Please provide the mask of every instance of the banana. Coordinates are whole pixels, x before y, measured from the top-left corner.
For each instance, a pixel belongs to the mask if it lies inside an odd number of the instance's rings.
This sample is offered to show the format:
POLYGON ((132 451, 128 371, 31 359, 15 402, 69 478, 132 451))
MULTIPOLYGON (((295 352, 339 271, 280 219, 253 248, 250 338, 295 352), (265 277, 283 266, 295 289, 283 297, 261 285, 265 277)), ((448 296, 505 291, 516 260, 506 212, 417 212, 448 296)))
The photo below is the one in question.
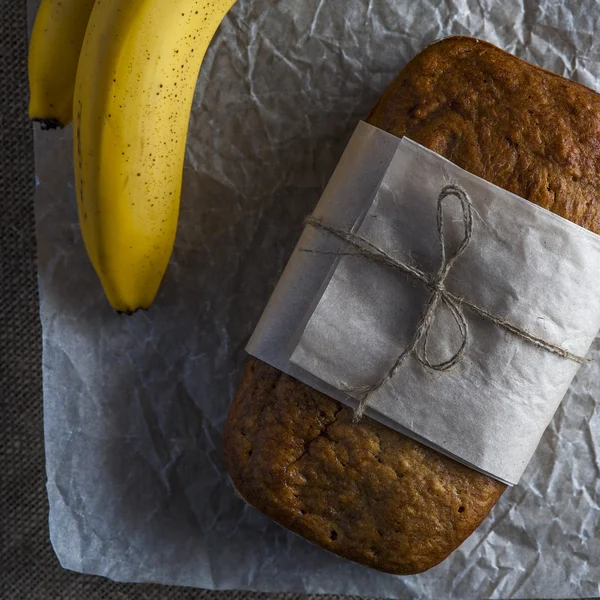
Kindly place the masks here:
POLYGON ((215 32, 235 0, 100 0, 94 7, 84 42, 77 74, 74 102, 74 163, 80 225, 86 249, 112 307, 119 312, 131 313, 151 305, 156 295, 172 252, 177 226, 187 131, 196 80, 206 51, 215 32))
POLYGON ((94 0, 42 0, 35 19, 29 50, 29 65, 30 97, 29 114, 31 119, 42 123, 42 129, 48 129, 67 126, 72 120, 74 87, 79 56, 89 18, 94 4, 94 0))

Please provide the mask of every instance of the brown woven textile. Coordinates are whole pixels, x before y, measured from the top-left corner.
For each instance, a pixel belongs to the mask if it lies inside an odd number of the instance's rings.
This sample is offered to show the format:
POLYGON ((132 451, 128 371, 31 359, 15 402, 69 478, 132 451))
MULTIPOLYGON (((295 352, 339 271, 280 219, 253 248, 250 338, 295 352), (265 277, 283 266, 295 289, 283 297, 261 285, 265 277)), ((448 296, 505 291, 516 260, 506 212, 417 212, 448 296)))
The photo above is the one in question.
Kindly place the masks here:
POLYGON ((26 0, 0 0, 0 204, 0 398, 2 402, 0 425, 0 596, 3 600, 56 600, 60 599, 89 600, 183 600, 227 598, 233 600, 301 599, 306 596, 287 594, 278 595, 243 592, 212 592, 154 585, 117 584, 102 578, 81 575, 62 570, 54 554, 48 537, 45 479, 41 382, 41 331, 39 319, 35 258, 35 238, 33 204, 34 170, 32 130, 27 118, 26 30, 26 0))

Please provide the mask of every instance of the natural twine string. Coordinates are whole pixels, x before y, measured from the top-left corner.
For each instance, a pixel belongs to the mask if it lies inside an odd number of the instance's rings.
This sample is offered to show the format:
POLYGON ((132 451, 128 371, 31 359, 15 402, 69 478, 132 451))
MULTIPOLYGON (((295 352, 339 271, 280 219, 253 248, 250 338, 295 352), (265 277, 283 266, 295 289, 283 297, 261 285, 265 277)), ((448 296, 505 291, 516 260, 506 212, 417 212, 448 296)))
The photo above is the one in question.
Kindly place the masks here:
MULTIPOLYGON (((448 184, 442 188, 437 201, 437 230, 441 253, 441 265, 437 273, 431 275, 411 265, 399 261, 359 235, 328 225, 312 216, 306 219, 306 224, 329 234, 342 241, 354 250, 349 253, 338 252, 332 253, 337 255, 357 255, 399 271, 424 284, 431 292, 427 305, 410 344, 398 357, 389 371, 375 384, 358 388, 352 388, 345 391, 360 394, 358 406, 355 410, 355 421, 360 420, 372 395, 393 378, 408 356, 413 355, 419 363, 428 368, 440 372, 446 371, 462 360, 469 336, 469 328, 462 310, 463 305, 486 319, 540 348, 583 365, 586 359, 571 353, 559 346, 546 341, 473 303, 448 291, 445 286, 446 279, 456 261, 466 250, 472 239, 473 231, 472 202, 466 191, 460 185, 448 184), (431 332, 439 305, 444 304, 449 310, 460 332, 460 343, 458 349, 450 358, 435 364, 429 359, 428 346, 431 332), (450 197, 458 198, 461 207, 464 235, 455 252, 447 255, 445 243, 443 206, 445 200, 450 197)), ((332 254, 327 252, 306 249, 302 251, 322 254, 332 254)))

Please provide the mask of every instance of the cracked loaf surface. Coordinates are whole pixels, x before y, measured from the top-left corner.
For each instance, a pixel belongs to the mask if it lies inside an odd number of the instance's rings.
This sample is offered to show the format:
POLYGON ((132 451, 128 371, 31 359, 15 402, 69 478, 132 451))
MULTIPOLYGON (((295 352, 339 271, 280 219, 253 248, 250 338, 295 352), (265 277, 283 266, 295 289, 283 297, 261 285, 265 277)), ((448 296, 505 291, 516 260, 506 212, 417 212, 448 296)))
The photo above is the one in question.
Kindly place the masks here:
MULTIPOLYGON (((504 485, 462 465, 366 417, 354 425, 350 409, 251 356, 226 423, 224 450, 226 465, 234 486, 245 500, 290 530, 341 556, 389 573, 410 574, 425 571, 443 560, 479 525, 505 489, 504 485)), ((429 46, 407 65, 366 120, 397 136, 406 135, 472 173, 600 234, 599 201, 600 173, 600 96, 588 89, 525 62, 485 42, 465 37, 451 37, 429 46)))

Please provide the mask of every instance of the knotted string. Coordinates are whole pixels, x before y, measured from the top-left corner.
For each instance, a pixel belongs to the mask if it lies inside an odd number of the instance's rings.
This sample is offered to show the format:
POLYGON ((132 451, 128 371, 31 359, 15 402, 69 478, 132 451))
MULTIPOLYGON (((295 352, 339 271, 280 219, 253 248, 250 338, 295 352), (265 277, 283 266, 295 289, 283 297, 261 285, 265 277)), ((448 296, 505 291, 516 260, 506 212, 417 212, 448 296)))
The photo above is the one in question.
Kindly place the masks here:
MULTIPOLYGON (((587 359, 571 353, 559 346, 546 341, 507 321, 492 314, 485 309, 448 291, 445 286, 446 279, 455 263, 466 250, 471 242, 473 233, 473 209, 471 199, 463 188, 455 184, 448 184, 442 188, 437 201, 437 229, 441 255, 440 269, 432 275, 394 258, 361 236, 330 226, 311 216, 306 220, 306 224, 331 235, 342 241, 354 250, 350 255, 357 255, 392 268, 403 273, 425 285, 431 292, 426 307, 410 344, 397 358, 390 370, 375 384, 358 388, 352 388, 345 391, 360 394, 358 406, 355 410, 355 421, 360 420, 372 395, 394 377, 408 356, 413 355, 422 366, 438 372, 447 371, 462 360, 469 337, 469 329, 462 308, 467 307, 481 316, 532 344, 567 359, 583 364, 587 359), (457 349, 449 358, 437 363, 432 362, 429 356, 428 349, 431 333, 438 309, 442 304, 446 306, 457 326, 460 338, 457 349), (462 214, 463 236, 456 250, 448 255, 446 250, 444 224, 444 201, 450 197, 458 198, 462 214)), ((303 250, 308 252, 323 253, 315 250, 303 250)), ((349 253, 334 253, 338 255, 344 255, 349 253)))

